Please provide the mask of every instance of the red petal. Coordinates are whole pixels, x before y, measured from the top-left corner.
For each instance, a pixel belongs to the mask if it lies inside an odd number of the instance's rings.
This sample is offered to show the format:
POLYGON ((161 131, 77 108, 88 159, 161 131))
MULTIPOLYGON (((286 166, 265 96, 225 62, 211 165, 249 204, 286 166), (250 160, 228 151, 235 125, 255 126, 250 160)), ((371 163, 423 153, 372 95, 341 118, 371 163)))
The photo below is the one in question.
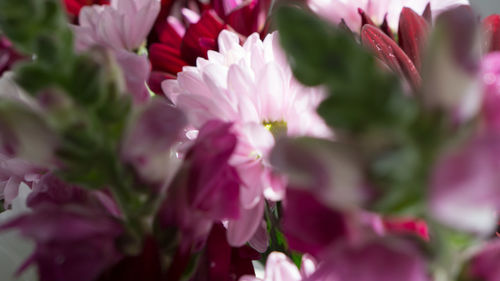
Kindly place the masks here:
POLYGON ((169 73, 167 73, 156 71, 152 71, 149 78, 147 83, 150 90, 154 92, 155 94, 159 95, 164 96, 163 89, 162 91, 161 85, 164 80, 170 79, 174 79, 177 77, 169 73))
POLYGON ((421 78, 417 69, 411 60, 399 46, 390 38, 375 26, 366 24, 368 25, 363 26, 361 33, 361 39, 363 44, 373 51, 378 58, 384 62, 394 71, 400 75, 406 77, 411 86, 415 89, 418 89, 421 83, 421 78))
POLYGON ((488 52, 499 51, 500 51, 500 15, 498 14, 493 14, 484 19, 483 24, 483 28, 487 36, 486 35, 487 42, 485 42, 487 47, 488 52))
POLYGON ((178 50, 163 44, 155 43, 150 46, 149 51, 149 58, 152 65, 152 69, 156 71, 160 71, 169 73, 175 75, 182 70, 183 66, 189 65, 180 57, 180 51, 178 50))
POLYGON ((262 0, 258 1, 250 1, 237 9, 233 11, 227 16, 226 21, 233 29, 244 36, 248 36, 255 32, 261 32, 265 28, 271 1, 269 0, 262 0))
POLYGON ((405 7, 402 11, 400 17, 398 33, 399 39, 399 44, 406 53, 414 63, 417 69, 421 69, 421 58, 424 47, 427 40, 428 30, 429 28, 425 19, 419 15, 411 9, 405 7))
MULTIPOLYGON (((207 52, 206 46, 200 46, 200 42, 207 42, 208 39, 212 39, 215 43, 219 34, 225 27, 222 21, 212 9, 207 11, 203 12, 198 22, 189 26, 184 36, 181 47, 181 56, 184 61, 191 65, 195 65, 197 57, 202 57, 206 58, 207 52)), ((217 50, 217 45, 215 45, 213 49, 217 50)))

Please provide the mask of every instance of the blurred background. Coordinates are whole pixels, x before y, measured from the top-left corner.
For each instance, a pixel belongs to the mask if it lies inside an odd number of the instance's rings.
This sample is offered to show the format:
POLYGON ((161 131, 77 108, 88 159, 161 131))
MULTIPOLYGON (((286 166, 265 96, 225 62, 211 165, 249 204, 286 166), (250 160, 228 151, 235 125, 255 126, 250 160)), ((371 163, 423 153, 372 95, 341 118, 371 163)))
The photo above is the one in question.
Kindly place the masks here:
POLYGON ((500 0, 470 0, 471 3, 480 14, 483 17, 493 13, 500 13, 500 0))

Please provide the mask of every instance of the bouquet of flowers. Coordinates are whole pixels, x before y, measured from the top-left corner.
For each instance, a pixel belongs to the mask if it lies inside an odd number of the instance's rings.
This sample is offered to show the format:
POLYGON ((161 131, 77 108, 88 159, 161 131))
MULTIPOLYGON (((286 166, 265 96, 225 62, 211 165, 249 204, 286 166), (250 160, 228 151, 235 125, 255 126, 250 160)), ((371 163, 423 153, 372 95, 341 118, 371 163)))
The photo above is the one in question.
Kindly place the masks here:
POLYGON ((0 0, 0 274, 4 280, 78 281, 146 280, 151 281, 203 280, 210 281, 500 281, 500 241, 496 236, 500 207, 500 14, 480 18, 465 0, 0 0))

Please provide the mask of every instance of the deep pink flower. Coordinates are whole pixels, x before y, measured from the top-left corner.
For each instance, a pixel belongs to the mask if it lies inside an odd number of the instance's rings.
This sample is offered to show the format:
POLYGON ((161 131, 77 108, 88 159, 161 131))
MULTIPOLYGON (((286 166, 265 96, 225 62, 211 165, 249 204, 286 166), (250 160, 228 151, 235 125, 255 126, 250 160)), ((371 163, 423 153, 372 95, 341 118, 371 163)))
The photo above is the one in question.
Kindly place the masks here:
POLYGON ((232 124, 216 121, 210 121, 201 128, 198 138, 185 157, 183 165, 168 189, 167 197, 159 213, 159 223, 163 228, 174 227, 179 229, 181 235, 181 252, 185 252, 193 245, 199 245, 205 240, 211 229, 213 223, 221 220, 236 219, 240 216, 238 199, 240 191, 240 180, 234 167, 227 163, 237 144, 236 136, 230 131, 232 124))
POLYGON ((314 256, 318 256, 327 248, 336 241, 342 240, 349 235, 348 216, 340 211, 330 209, 317 200, 310 192, 293 189, 288 189, 284 204, 283 215, 281 222, 283 231, 290 248, 297 251, 311 254, 314 256))
POLYGON ((116 240, 123 231, 122 225, 114 218, 87 192, 75 186, 70 186, 58 179, 53 175, 47 174, 33 187, 34 191, 28 198, 28 204, 34 212, 24 214, 0 226, 0 230, 18 229, 22 235, 33 240, 36 245, 34 253, 18 271, 23 270, 31 264, 37 264, 40 280, 45 281, 93 281, 105 269, 119 260, 121 255, 116 248, 116 240))
POLYGON ((417 236, 421 238, 426 241, 430 240, 428 226, 426 222, 420 219, 403 217, 404 218, 384 218, 383 223, 386 232, 391 233, 397 235, 405 235, 412 234, 417 236))

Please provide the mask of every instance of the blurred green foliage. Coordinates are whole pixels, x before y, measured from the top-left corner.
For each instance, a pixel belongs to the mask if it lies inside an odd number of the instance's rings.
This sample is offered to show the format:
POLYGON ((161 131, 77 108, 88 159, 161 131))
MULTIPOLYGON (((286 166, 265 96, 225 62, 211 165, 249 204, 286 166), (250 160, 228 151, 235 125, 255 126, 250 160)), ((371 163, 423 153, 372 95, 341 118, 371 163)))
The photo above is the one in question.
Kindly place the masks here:
POLYGON ((382 68, 373 55, 358 42, 354 34, 325 22, 314 15, 302 9, 288 6, 283 6, 278 9, 276 17, 281 42, 286 52, 294 74, 299 81, 308 86, 325 85, 329 94, 319 107, 318 112, 335 131, 337 139, 349 143, 362 155, 372 183, 381 191, 380 196, 376 198, 370 208, 383 213, 420 215, 424 214, 427 181, 434 157, 442 139, 443 122, 440 114, 426 112, 421 109, 418 101, 404 91, 399 78, 391 72, 382 68))

